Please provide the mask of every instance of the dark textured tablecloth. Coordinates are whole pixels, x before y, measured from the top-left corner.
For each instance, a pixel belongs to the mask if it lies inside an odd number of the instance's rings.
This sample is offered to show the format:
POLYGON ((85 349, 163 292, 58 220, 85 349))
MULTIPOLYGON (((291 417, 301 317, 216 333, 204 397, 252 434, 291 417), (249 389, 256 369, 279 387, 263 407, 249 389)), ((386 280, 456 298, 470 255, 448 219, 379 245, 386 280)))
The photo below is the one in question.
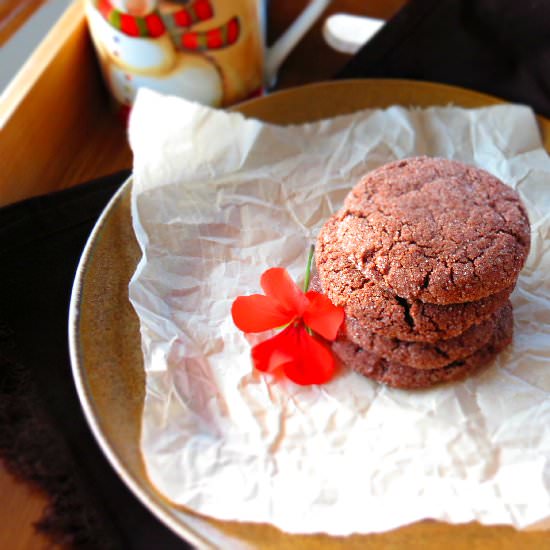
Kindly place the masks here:
MULTIPOLYGON (((129 171, 0 209, 0 442, 0 454, 12 471, 41 485, 52 496, 52 503, 39 527, 53 537, 77 548, 169 549, 187 547, 148 512, 121 482, 99 450, 82 414, 70 372, 67 339, 67 313, 74 274, 81 252, 98 216, 111 196, 124 181, 129 171)), ((338 76, 342 78, 381 77, 409 78, 443 82, 472 88, 533 106, 539 113, 550 115, 550 2, 539 0, 413 0, 370 41, 338 76)))
POLYGON ((102 549, 121 549, 186 548, 185 544, 162 525, 133 497, 103 456, 90 431, 82 413, 71 374, 67 340, 69 300, 74 276, 83 247, 99 215, 112 195, 131 173, 126 171, 64 191, 32 199, 0 209, 0 403, 0 454, 13 472, 40 484, 53 499, 40 525, 41 529, 51 534, 54 539, 79 548, 102 549))
POLYGON ((338 76, 342 78, 403 78, 425 80, 456 85, 495 95, 510 101, 528 104, 541 115, 550 116, 550 1, 544 0, 412 0, 364 46, 338 76))

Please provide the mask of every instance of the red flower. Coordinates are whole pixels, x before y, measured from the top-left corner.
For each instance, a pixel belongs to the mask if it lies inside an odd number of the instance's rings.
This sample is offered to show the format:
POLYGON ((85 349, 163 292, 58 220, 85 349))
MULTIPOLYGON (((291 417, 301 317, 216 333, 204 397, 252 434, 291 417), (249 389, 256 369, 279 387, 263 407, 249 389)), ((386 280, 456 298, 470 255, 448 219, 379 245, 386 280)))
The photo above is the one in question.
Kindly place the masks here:
MULTIPOLYGON (((326 382, 331 378, 335 369, 335 361, 327 341, 333 341, 344 318, 343 309, 333 305, 327 297, 315 291, 303 292, 295 283, 284 268, 271 268, 264 272, 261 278, 261 286, 265 293, 237 297, 232 306, 233 321, 239 329, 247 333, 256 333, 285 326, 281 332, 253 347, 252 356, 255 367, 262 372, 273 372, 281 368, 289 379, 300 385, 319 384, 326 382)), ((306 289, 309 282, 310 256, 306 281, 306 289)))

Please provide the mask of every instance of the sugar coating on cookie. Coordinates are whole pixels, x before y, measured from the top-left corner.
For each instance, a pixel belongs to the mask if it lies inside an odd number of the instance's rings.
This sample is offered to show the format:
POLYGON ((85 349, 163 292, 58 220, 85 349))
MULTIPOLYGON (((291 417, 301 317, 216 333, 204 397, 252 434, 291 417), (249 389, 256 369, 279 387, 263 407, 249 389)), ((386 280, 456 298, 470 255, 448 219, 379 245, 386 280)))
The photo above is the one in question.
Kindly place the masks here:
POLYGON ((369 173, 352 189, 339 213, 336 233, 344 254, 367 278, 400 298, 436 304, 460 303, 479 300, 514 285, 529 252, 530 232, 528 217, 517 192, 486 171, 454 161, 438 158, 416 157, 384 165, 369 173))
POLYGON ((315 258, 321 289, 335 305, 344 307, 347 316, 355 318, 365 330, 381 334, 387 337, 408 341, 434 342, 455 337, 473 325, 487 318, 506 303, 513 287, 508 288, 478 301, 446 305, 431 304, 402 298, 385 289, 359 271, 343 253, 338 237, 339 218, 336 214, 327 220, 317 237, 315 258))
POLYGON ((451 339, 439 340, 433 343, 421 342, 409 342, 387 337, 367 330, 355 319, 351 317, 346 317, 343 333, 348 340, 367 351, 383 357, 393 362, 419 369, 430 369, 439 368, 469 356, 487 344, 494 334, 496 325, 502 316, 510 316, 513 309, 509 300, 505 305, 486 319, 471 327, 461 334, 451 339))
POLYGON ((393 387, 407 389, 417 389, 426 388, 443 383, 462 379, 484 367, 512 341, 513 321, 512 309, 508 308, 496 323, 494 332, 489 342, 470 356, 453 362, 441 368, 429 369, 418 369, 403 365, 363 349, 346 339, 337 340, 332 347, 334 352, 346 366, 367 377, 393 387))

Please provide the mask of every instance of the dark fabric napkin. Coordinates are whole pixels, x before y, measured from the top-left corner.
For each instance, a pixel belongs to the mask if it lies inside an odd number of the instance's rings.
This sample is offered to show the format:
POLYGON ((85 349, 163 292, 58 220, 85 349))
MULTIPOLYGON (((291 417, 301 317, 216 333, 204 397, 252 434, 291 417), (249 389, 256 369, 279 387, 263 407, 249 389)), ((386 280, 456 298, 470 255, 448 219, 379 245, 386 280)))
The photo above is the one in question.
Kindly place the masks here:
POLYGON ((187 548, 185 544, 152 516, 129 491, 110 466, 93 438, 82 413, 71 375, 67 341, 67 318, 72 284, 82 249, 99 215, 112 195, 131 173, 126 171, 58 193, 27 200, 0 210, 0 455, 16 475, 34 481, 52 497, 52 503, 38 527, 55 540, 77 548, 102 549, 118 549, 187 548))
POLYGON ((426 80, 460 86, 495 95, 507 100, 530 105, 537 113, 550 117, 550 2, 546 0, 412 0, 364 46, 337 77, 342 78, 398 78, 426 80))
MULTIPOLYGON (((127 489, 104 458, 88 428, 79 405, 70 370, 67 343, 67 315, 72 281, 83 246, 98 216, 111 196, 126 178, 128 171, 63 191, 0 209, 0 455, 12 471, 41 485, 51 497, 51 504, 39 527, 55 539, 78 548, 168 549, 187 547, 148 512, 127 489)), ((550 4, 543 0, 413 0, 384 27, 350 62, 338 77, 396 77, 437 81, 469 87, 533 106, 540 113, 550 115, 550 33, 546 23, 550 18, 550 4)))

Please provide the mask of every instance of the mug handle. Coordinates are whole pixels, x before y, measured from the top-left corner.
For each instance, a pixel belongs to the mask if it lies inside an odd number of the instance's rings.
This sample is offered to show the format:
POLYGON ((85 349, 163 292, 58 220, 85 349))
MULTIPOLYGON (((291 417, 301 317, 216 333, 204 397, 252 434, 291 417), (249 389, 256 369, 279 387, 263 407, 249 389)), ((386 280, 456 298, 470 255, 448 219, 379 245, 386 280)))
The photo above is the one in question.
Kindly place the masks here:
POLYGON ((279 68, 288 55, 326 8, 330 4, 331 0, 310 0, 308 5, 275 43, 269 48, 266 51, 264 67, 264 81, 268 87, 274 83, 279 68))

